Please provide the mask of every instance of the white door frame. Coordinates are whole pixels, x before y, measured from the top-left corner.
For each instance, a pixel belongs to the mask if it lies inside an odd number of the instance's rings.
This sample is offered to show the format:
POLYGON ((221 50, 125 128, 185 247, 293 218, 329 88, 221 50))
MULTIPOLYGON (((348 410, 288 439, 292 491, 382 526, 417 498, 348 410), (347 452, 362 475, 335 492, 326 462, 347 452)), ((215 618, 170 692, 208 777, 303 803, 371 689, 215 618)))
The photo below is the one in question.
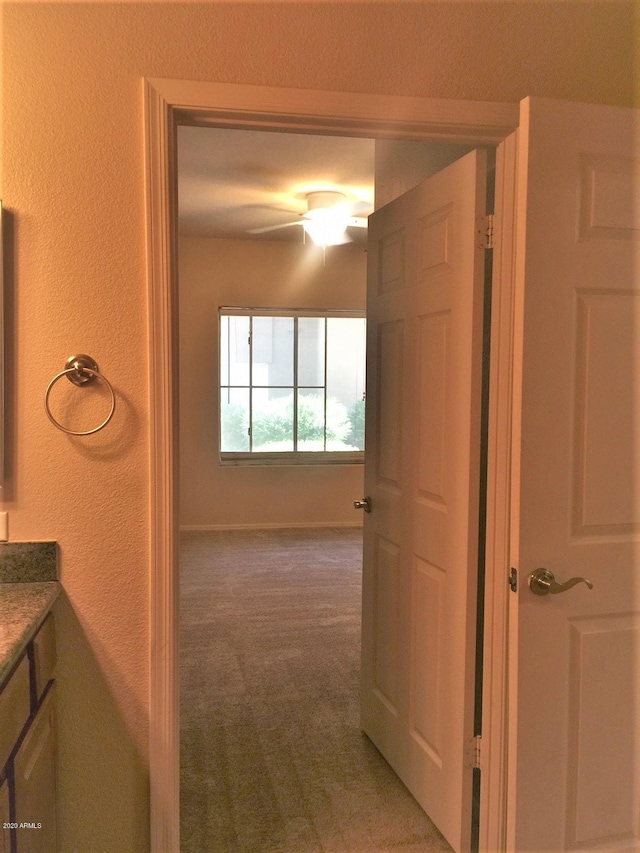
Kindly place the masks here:
POLYGON ((505 850, 507 803, 507 641, 509 492, 511 400, 513 226, 516 158, 513 133, 518 124, 518 104, 442 100, 209 83, 152 78, 144 80, 150 391, 150 741, 151 852, 179 851, 179 670, 178 647, 178 374, 176 218, 177 214, 176 125, 191 124, 328 133, 339 135, 407 138, 464 144, 497 145, 510 136, 498 161, 496 202, 498 245, 494 262, 499 274, 494 276, 488 488, 488 554, 486 574, 482 800, 480 810, 481 851, 505 850))

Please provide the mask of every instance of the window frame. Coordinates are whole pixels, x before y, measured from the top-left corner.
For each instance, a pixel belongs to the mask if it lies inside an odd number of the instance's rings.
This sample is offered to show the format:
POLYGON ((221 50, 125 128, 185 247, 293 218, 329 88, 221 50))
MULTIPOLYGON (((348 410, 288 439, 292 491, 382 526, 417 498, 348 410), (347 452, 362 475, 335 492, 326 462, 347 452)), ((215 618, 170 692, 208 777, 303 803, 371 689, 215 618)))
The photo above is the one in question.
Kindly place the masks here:
MULTIPOLYGON (((363 464, 365 451, 302 451, 295 449, 297 442, 296 428, 297 424, 298 391, 309 386, 298 386, 298 338, 297 323, 294 323, 294 342, 293 383, 291 387, 293 394, 294 417, 294 449, 287 451, 222 451, 222 416, 221 397, 224 389, 236 387, 223 385, 221 374, 222 321, 225 316, 270 317, 314 318, 328 319, 335 318, 353 318, 366 320, 366 313, 364 309, 334 309, 228 306, 218 306, 218 333, 217 416, 219 464, 224 467, 231 466, 310 465, 326 465, 363 464)), ((250 374, 249 385, 237 387, 248 387, 250 404, 249 412, 250 422, 252 417, 252 393, 255 387, 280 387, 278 386, 254 386, 250 374)), ((325 431, 326 429, 326 384, 327 380, 326 367, 327 357, 325 324, 325 369, 323 386, 325 397, 325 431)))

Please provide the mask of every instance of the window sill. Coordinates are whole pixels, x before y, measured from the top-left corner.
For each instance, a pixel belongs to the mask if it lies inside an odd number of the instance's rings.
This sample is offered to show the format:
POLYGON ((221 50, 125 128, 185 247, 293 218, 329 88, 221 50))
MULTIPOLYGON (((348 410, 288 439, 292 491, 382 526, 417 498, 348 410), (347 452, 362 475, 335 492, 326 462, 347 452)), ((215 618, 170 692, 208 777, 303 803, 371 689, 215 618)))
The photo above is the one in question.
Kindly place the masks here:
POLYGON ((354 451, 350 452, 303 452, 241 453, 221 453, 220 458, 221 467, 246 466, 266 466, 301 465, 305 466, 314 465, 351 465, 364 463, 364 451, 354 451))

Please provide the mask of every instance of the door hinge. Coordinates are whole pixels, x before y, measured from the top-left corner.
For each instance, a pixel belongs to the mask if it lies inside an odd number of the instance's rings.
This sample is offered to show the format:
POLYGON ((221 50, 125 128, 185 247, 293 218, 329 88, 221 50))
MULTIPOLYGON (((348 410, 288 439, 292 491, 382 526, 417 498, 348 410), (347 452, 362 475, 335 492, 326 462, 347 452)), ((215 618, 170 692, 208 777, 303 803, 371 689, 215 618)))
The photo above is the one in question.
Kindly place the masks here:
POLYGON ((465 759, 465 766, 475 769, 481 769, 481 736, 477 735, 466 742, 465 759))
POLYGON ((518 586, 518 573, 516 568, 511 568, 509 576, 509 585, 512 592, 517 592, 518 586))
POLYGON ((476 220, 477 247, 485 249, 494 249, 494 214, 488 214, 488 215, 481 217, 476 220))

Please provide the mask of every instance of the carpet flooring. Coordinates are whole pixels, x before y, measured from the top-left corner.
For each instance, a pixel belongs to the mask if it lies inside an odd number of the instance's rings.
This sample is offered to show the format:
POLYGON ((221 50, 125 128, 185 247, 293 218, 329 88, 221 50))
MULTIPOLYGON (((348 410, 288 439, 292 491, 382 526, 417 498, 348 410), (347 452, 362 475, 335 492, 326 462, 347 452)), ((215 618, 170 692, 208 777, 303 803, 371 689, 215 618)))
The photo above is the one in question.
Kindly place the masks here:
POLYGON ((449 846, 359 727, 360 606, 361 598, 361 531, 333 528, 327 529, 188 532, 181 536, 181 853, 347 853, 451 853, 449 846))

